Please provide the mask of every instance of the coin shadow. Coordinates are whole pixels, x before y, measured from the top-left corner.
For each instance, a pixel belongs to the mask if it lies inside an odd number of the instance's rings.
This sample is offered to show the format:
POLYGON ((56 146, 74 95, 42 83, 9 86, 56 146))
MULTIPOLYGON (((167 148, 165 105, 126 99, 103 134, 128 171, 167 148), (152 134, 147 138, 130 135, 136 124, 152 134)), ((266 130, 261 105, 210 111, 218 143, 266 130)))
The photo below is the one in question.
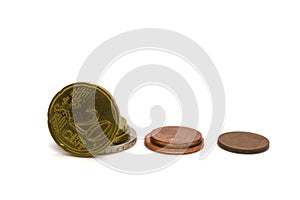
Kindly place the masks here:
MULTIPOLYGON (((53 150, 60 156, 67 156, 71 158, 82 158, 80 157, 74 156, 65 151, 57 145, 55 143, 51 143, 50 142, 49 147, 53 150)), ((84 157, 86 159, 93 158, 95 157, 84 157)))
MULTIPOLYGON (((53 150, 60 156, 67 156, 73 158, 82 158, 89 159, 93 159, 96 158, 92 156, 90 157, 80 157, 74 156, 65 151, 57 145, 55 143, 51 143, 50 142, 49 147, 53 150)), ((96 155, 99 156, 104 157, 107 155, 96 155)))

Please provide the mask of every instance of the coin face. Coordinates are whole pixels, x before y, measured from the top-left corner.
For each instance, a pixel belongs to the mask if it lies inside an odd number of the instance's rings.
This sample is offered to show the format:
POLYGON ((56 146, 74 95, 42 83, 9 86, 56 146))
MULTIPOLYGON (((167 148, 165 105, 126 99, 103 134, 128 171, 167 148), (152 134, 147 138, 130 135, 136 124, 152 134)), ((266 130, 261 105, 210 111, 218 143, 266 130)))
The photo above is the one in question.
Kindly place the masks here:
POLYGON ((231 132, 225 133, 219 136, 218 143, 219 146, 223 149, 231 152, 245 154, 251 154, 260 153, 266 151, 269 147, 269 141, 268 139, 261 135, 249 132, 243 132, 240 131, 236 132, 231 132))
POLYGON ((111 95, 105 89, 95 85, 87 83, 76 83, 67 86, 57 93, 51 102, 48 111, 48 126, 51 134, 56 143, 68 152, 75 156, 86 157, 103 152, 112 142, 119 128, 118 126, 120 117, 118 109, 111 95))
POLYGON ((187 154, 196 152, 202 149, 204 145, 204 141, 200 132, 196 130, 187 127, 173 126, 168 126, 166 127, 162 127, 154 130, 150 133, 146 135, 144 142, 146 147, 151 150, 156 152, 168 154, 187 154))
POLYGON ((155 144, 160 146, 164 146, 172 148, 187 148, 193 146, 194 146, 200 143, 202 139, 202 136, 200 132, 194 129, 186 127, 176 126, 168 126, 164 127, 158 128, 151 132, 151 142, 155 144))

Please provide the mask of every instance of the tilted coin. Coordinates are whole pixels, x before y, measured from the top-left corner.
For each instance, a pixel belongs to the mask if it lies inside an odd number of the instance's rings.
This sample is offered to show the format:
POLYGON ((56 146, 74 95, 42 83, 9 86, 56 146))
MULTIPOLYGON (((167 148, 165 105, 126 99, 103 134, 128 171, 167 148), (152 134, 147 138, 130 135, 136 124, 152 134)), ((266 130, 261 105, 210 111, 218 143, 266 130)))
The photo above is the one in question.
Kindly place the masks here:
POLYGON ((245 154, 251 154, 260 153, 266 151, 269 147, 269 140, 263 136, 255 133, 247 132, 237 131, 235 132, 231 132, 225 133, 219 136, 218 141, 218 145, 223 149, 231 152, 245 154))
POLYGON ((103 88, 89 83, 75 83, 67 86, 57 93, 51 102, 48 111, 48 126, 51 134, 55 142, 66 151, 75 156, 88 157, 103 152, 112 142, 115 137, 118 130, 119 118, 119 111, 115 102, 110 93, 103 88))
POLYGON ((117 153, 122 151, 127 150, 136 144, 137 138, 136 133, 134 129, 130 128, 130 135, 129 139, 125 142, 120 144, 115 145, 113 144, 108 147, 102 152, 99 154, 106 154, 117 153))
POLYGON ((125 129, 127 125, 128 127, 127 122, 125 118, 121 116, 120 118, 119 127, 119 128, 125 132, 126 130, 125 129))
POLYGON ((130 128, 127 123, 125 118, 122 117, 120 118, 119 129, 113 141, 113 144, 119 144, 125 142, 129 139, 130 135, 129 137, 130 132, 130 128))
POLYGON ((120 116, 119 129, 116 136, 123 134, 123 133, 128 131, 128 127, 129 127, 127 123, 125 118, 121 117, 120 116))
POLYGON ((146 135, 144 142, 145 146, 149 149, 156 152, 168 154, 187 154, 196 152, 202 149, 204 145, 204 140, 200 132, 196 130, 187 127, 173 126, 168 126, 166 127, 162 127, 154 130, 150 133, 146 135))
POLYGON ((113 144, 119 144, 125 142, 129 139, 130 135, 128 134, 130 134, 130 130, 129 130, 125 132, 119 130, 120 133, 121 131, 121 134, 117 134, 114 139, 113 142, 113 144))

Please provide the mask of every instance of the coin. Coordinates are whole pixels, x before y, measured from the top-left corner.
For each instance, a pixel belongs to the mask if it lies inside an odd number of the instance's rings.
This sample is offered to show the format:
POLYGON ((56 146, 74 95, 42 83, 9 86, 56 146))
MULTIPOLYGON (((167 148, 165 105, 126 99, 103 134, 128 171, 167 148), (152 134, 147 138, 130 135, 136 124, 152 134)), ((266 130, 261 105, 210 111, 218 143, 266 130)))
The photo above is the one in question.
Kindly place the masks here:
POLYGON ((48 111, 48 125, 51 135, 56 143, 66 151, 75 156, 88 157, 103 152, 112 142, 115 137, 118 130, 119 118, 119 111, 115 102, 110 93, 103 88, 102 87, 87 83, 75 83, 67 86, 57 93, 51 102, 48 111))
POLYGON ((200 132, 196 130, 187 127, 173 126, 168 126, 166 127, 162 127, 154 130, 145 136, 144 145, 149 149, 160 153, 171 154, 187 154, 196 152, 202 149, 204 145, 204 140, 200 132))
POLYGON ((146 135, 144 144, 145 144, 146 147, 151 150, 159 153, 170 154, 178 155, 187 154, 193 153, 198 151, 202 149, 204 145, 204 142, 202 142, 199 144, 198 145, 187 148, 171 148, 163 147, 156 145, 151 142, 151 135, 147 134, 149 135, 146 135))
POLYGON ((130 135, 129 137, 130 130, 125 118, 124 118, 121 116, 119 125, 119 129, 113 141, 113 144, 118 144, 126 142, 129 139, 130 135))
POLYGON ((119 128, 125 132, 126 130, 125 129, 127 125, 127 122, 125 118, 121 116, 120 118, 119 127, 119 128))
POLYGON ((130 130, 129 130, 125 132, 124 132, 120 130, 118 131, 122 133, 121 134, 117 134, 114 139, 113 142, 113 144, 118 144, 126 142, 129 138, 130 137, 129 132, 130 134, 130 130))
POLYGON ((120 118, 119 127, 119 131, 117 132, 117 136, 122 134, 127 131, 128 131, 128 127, 129 127, 126 121, 126 119, 121 116, 120 118))
POLYGON ((265 151, 268 150, 269 146, 269 140, 263 136, 255 133, 247 132, 235 131, 237 132, 231 132, 225 133, 219 136, 218 141, 218 145, 223 149, 231 152, 245 154, 251 154, 260 153, 265 151))
POLYGON ((202 140, 202 136, 200 132, 194 129, 186 127, 174 126, 168 126, 166 127, 157 128, 151 132, 151 142, 159 146, 171 148, 186 148, 200 144, 202 140))
POLYGON ((122 151, 127 150, 136 144, 137 138, 136 133, 134 129, 130 128, 130 135, 129 139, 125 142, 120 144, 114 145, 115 144, 108 146, 110 147, 108 147, 102 152, 99 154, 106 154, 117 153, 122 151))

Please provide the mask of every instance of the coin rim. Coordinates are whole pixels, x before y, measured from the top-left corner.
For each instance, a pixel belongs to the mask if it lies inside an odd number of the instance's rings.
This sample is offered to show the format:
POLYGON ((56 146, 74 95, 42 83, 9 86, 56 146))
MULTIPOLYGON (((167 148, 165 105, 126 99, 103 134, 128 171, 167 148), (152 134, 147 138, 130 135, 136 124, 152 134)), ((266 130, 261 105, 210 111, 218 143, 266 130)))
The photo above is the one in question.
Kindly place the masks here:
POLYGON ((135 130, 131 127, 130 128, 130 135, 129 133, 130 138, 125 142, 120 144, 112 144, 108 147, 106 148, 104 152, 103 152, 96 154, 100 156, 103 155, 107 155, 122 152, 129 149, 135 145, 137 141, 137 135, 135 130))
POLYGON ((155 129, 150 132, 151 136, 151 142, 157 145, 162 147, 179 148, 188 148, 194 146, 195 146, 201 143, 203 138, 201 132, 195 129, 189 127, 181 126, 163 126, 165 127, 160 127, 155 129), (199 139, 193 141, 189 143, 181 142, 183 143, 169 143, 165 141, 160 140, 154 137, 154 131, 155 133, 158 129, 162 129, 164 128, 179 128, 186 129, 190 130, 194 132, 196 131, 196 133, 199 137, 200 135, 199 139))
POLYGON ((126 131, 119 135, 116 135, 112 143, 113 144, 115 145, 120 144, 127 141, 130 137, 130 131, 126 131))
POLYGON ((168 148, 159 146, 151 142, 151 133, 150 133, 146 135, 144 139, 144 145, 150 150, 156 152, 165 154, 178 155, 182 155, 194 153, 200 151, 204 146, 204 139, 201 140, 203 141, 199 144, 198 145, 187 148, 168 148))
POLYGON ((256 133, 243 131, 230 131, 232 132, 227 132, 222 134, 218 137, 218 141, 217 143, 219 147, 225 150, 233 153, 246 154, 255 154, 262 153, 268 150, 269 149, 270 143, 268 139, 264 136, 256 133), (253 135, 257 136, 266 141, 266 145, 258 148, 244 149, 232 147, 225 144, 221 141, 223 137, 229 134, 234 134, 232 133, 236 133, 253 135))
MULTIPOLYGON (((82 152, 75 151, 67 146, 63 143, 58 140, 57 139, 52 131, 51 125, 50 122, 50 113, 54 103, 61 94, 66 90, 75 85, 81 85, 94 88, 97 90, 103 91, 111 101, 113 106, 114 107, 116 116, 115 117, 117 126, 114 128, 117 129, 113 131, 112 142, 117 132, 120 116, 119 110, 115 101, 110 93, 104 88, 98 85, 89 83, 87 82, 76 82, 78 83, 73 83, 68 85, 64 87, 58 92, 56 94, 52 99, 48 108, 47 116, 48 118, 47 122, 49 131, 53 139, 58 145, 59 146, 67 152, 74 156, 79 157, 91 157, 95 154, 96 154, 100 153, 96 150, 94 151, 90 151, 87 149, 82 152)), ((107 144, 106 143, 104 150, 100 150, 103 151, 109 146, 113 143, 111 142, 107 144)))

